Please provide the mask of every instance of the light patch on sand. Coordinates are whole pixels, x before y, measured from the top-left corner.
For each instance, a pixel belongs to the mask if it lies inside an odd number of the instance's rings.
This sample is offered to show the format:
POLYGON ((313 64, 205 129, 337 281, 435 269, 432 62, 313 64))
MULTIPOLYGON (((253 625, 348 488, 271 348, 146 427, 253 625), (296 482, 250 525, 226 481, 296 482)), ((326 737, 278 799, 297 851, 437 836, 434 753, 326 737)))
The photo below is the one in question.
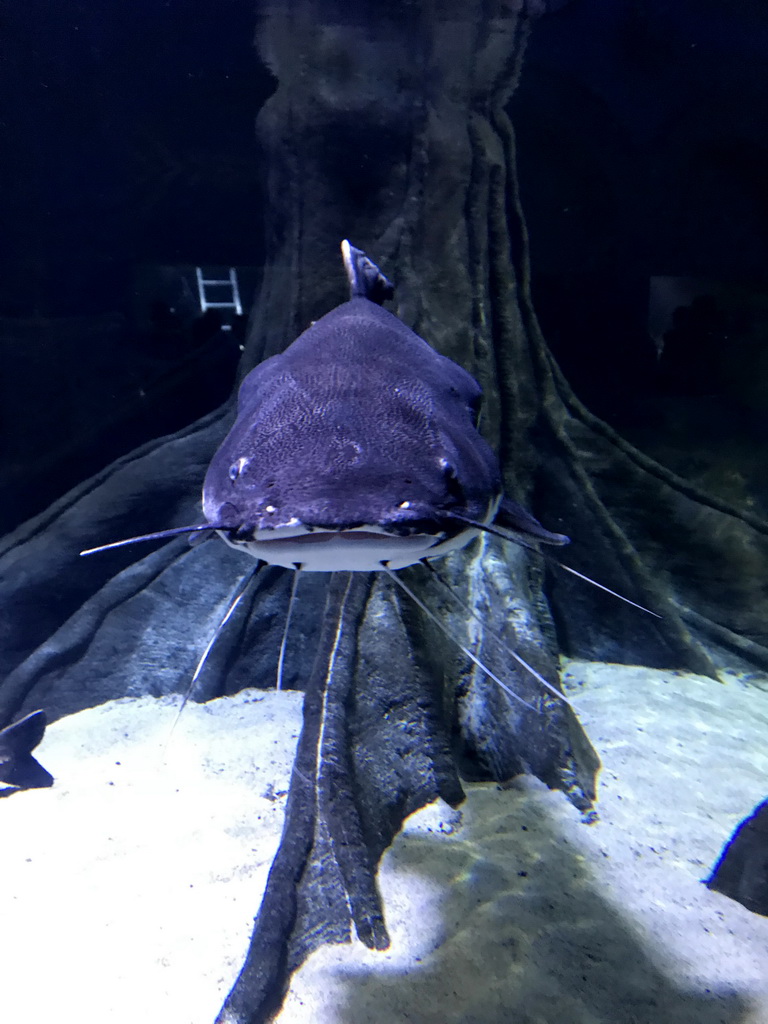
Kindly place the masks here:
MULTIPOLYGON (((379 879, 392 946, 373 953, 358 943, 319 949, 296 974, 277 1022, 287 1024, 589 1024, 768 1024, 768 922, 701 884, 733 828, 768 792, 768 689, 733 676, 726 685, 693 676, 630 667, 566 662, 566 684, 602 761, 598 824, 586 826, 564 796, 529 778, 503 790, 491 784, 471 786, 460 811, 436 803, 412 816, 383 859, 379 879)), ((242 963, 272 857, 279 843, 287 784, 301 718, 301 695, 251 691, 204 705, 189 705, 161 761, 176 705, 147 698, 117 701, 52 724, 38 755, 57 780, 52 790, 17 793, 1 802, 0 1019, 43 1024, 75 1015, 80 1024, 211 1024, 242 963)))
POLYGON ((295 977, 278 1024, 387 1024, 398 1020, 430 1024, 645 1024, 674 1020, 676 1024, 768 1024, 768 922, 701 884, 735 825, 768 793, 768 692, 735 676, 725 685, 701 677, 622 666, 568 661, 564 666, 568 691, 603 762, 597 825, 585 826, 564 796, 531 779, 518 779, 509 791, 490 785, 469 786, 459 827, 445 831, 433 823, 450 810, 433 806, 413 816, 384 858, 379 878, 393 947, 384 953, 371 953, 358 944, 317 950, 295 977), (409 905, 408 890, 429 894, 409 905))
POLYGON ((51 789, 18 793, 0 802, 2 824, 0 914, 0 1018, 40 1024, 65 1018, 85 1024, 135 1024, 140 1021, 174 1024, 211 1024, 240 967, 282 827, 286 785, 301 721, 301 694, 248 691, 204 706, 189 704, 164 753, 177 704, 150 698, 116 701, 52 724, 36 754, 57 780, 51 789))

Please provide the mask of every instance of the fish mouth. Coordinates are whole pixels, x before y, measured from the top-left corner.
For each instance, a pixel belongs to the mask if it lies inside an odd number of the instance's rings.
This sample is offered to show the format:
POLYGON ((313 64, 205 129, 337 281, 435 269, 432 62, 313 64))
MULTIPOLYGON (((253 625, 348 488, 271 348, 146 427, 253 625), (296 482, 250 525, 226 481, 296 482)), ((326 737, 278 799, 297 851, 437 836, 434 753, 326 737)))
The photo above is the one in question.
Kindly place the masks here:
POLYGON ((337 571, 378 571, 385 562, 392 570, 415 564, 427 557, 436 557, 465 544, 477 534, 476 530, 464 530, 457 534, 395 531, 371 524, 334 529, 301 525, 280 527, 267 530, 252 530, 248 536, 242 530, 218 531, 220 536, 230 545, 270 564, 306 571, 332 572, 337 571))
POLYGON ((300 544, 315 544, 335 541, 357 543, 373 540, 380 542, 382 537, 404 538, 404 535, 383 530, 377 530, 369 528, 352 528, 337 530, 314 529, 305 533, 296 533, 291 536, 282 536, 272 537, 260 535, 261 540, 266 543, 281 543, 292 542, 300 544))

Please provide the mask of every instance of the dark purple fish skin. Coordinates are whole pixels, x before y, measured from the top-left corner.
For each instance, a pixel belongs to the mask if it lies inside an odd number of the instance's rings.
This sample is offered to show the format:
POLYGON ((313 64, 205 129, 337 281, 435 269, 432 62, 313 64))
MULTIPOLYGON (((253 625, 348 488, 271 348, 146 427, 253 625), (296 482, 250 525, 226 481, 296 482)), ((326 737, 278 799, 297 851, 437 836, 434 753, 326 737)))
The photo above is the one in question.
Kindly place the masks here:
POLYGON ((33 757, 31 752, 40 742, 44 734, 47 722, 45 712, 38 709, 0 731, 0 796, 4 796, 21 789, 46 788, 53 784, 53 776, 33 757))
POLYGON ((726 844, 710 876, 705 883, 708 888, 742 904, 748 911, 768 917, 768 798, 756 807, 752 813, 739 824, 726 844))

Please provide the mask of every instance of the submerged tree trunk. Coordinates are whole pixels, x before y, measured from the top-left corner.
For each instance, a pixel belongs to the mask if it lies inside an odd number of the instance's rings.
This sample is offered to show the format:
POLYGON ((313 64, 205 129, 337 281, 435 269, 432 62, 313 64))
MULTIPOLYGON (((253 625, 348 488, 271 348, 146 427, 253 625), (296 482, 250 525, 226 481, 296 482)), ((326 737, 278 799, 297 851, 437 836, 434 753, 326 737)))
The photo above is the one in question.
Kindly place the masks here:
POLYGON ((395 310, 407 324, 475 375, 485 390, 484 430, 501 455, 508 493, 535 510, 548 527, 573 536, 565 560, 662 616, 661 620, 638 613, 563 573, 553 573, 547 587, 561 646, 573 654, 713 673, 713 663, 700 639, 768 665, 765 574, 768 526, 760 517, 699 491, 636 450, 580 404, 549 352, 533 311, 529 286, 528 243, 517 182, 514 133, 508 111, 533 21, 521 3, 390 4, 376 17, 350 18, 345 5, 328 0, 308 0, 302 3, 265 5, 259 45, 279 84, 259 123, 270 158, 271 260, 253 321, 244 369, 280 349, 344 295, 337 254, 341 235, 366 249, 396 281, 395 310), (710 579, 701 579, 702 550, 712 549, 706 561, 710 579))
MULTIPOLYGON (((343 235, 368 252, 396 282, 395 309, 403 321, 479 378, 486 395, 484 430, 502 457, 507 493, 535 509, 549 528, 573 534, 576 565, 663 617, 651 617, 592 590, 581 594, 566 576, 545 591, 546 573, 538 557, 488 539, 451 558, 443 571, 453 591, 482 613, 482 625, 439 595, 432 579, 414 569, 403 574, 410 586, 450 622, 452 634, 474 649, 543 715, 510 703, 480 671, 447 649, 439 636, 385 580, 365 594, 357 582, 358 615, 345 626, 359 652, 348 659, 353 711, 334 719, 357 793, 354 834, 364 833, 374 864, 401 814, 436 792, 455 800, 458 780, 435 750, 416 774, 423 785, 377 789, 364 767, 383 761, 382 722, 375 741, 357 744, 360 708, 385 707, 394 680, 414 662, 421 670, 421 702, 434 714, 432 678, 447 681, 442 696, 454 728, 454 752, 466 776, 502 779, 525 770, 566 791, 582 809, 589 807, 596 759, 568 708, 541 697, 528 671, 498 649, 498 635, 539 672, 557 680, 557 634, 572 653, 715 674, 713 661, 685 624, 672 579, 658 571, 659 523, 667 525, 689 488, 632 449, 581 406, 564 380, 541 335, 530 299, 527 237, 517 188, 514 134, 507 110, 520 71, 531 19, 500 4, 391 5, 376 22, 348 16, 346 5, 310 0, 303 3, 266 5, 259 42, 279 85, 259 124, 270 159, 270 261, 253 319, 243 371, 282 348, 345 295, 337 248, 343 235), (386 679, 360 653, 368 644, 389 662, 386 679), (644 495, 638 510, 625 506, 625 493, 644 495), (388 608, 388 631, 382 633, 381 602, 388 608)), ((352 919, 362 940, 377 948, 388 941, 374 891, 349 883, 332 845, 333 815, 308 798, 299 814, 307 765, 292 784, 292 819, 304 823, 302 854, 295 862, 296 843, 283 846, 267 894, 298 890, 309 904, 316 898, 316 865, 334 866, 337 906, 347 901, 352 910, 327 914, 308 938, 306 920, 278 934, 264 906, 259 916, 247 963, 221 1014, 220 1022, 258 1021, 279 998, 274 975, 265 977, 265 952, 283 949, 291 968, 320 941, 345 939, 352 919), (361 920, 354 906, 360 902, 371 911, 361 920), (293 867, 286 887, 285 855, 293 867)), ((441 745, 435 717, 411 752, 441 745)), ((322 758, 308 719, 301 749, 322 758)), ((331 605, 325 628, 332 630, 342 611, 331 605)), ((309 685, 313 686, 330 685, 330 675, 309 685)))
MULTIPOLYGON (((420 567, 401 576, 441 619, 533 708, 512 702, 386 579, 317 576, 301 583, 285 681, 306 690, 305 724, 291 786, 285 831, 243 971, 219 1018, 229 1024, 264 1021, 279 1002, 291 971, 317 944, 348 939, 354 925, 361 940, 379 949, 388 941, 374 881, 377 860, 408 813, 438 795, 455 804, 462 797, 460 777, 504 780, 524 770, 563 790, 588 814, 597 760, 572 711, 542 690, 515 655, 556 684, 559 652, 710 673, 729 649, 767 665, 764 585, 732 564, 732 556, 765 566, 767 528, 760 520, 701 494, 629 446, 579 404, 546 347, 530 302, 527 240, 517 187, 514 136, 508 110, 522 64, 533 5, 457 0, 435 4, 368 2, 355 7, 338 0, 272 0, 261 5, 259 46, 278 83, 258 126, 269 155, 269 261, 252 321, 242 372, 288 345, 309 323, 346 298, 338 246, 344 236, 366 251, 396 283, 395 312, 429 342, 473 373, 485 389, 484 431, 501 454, 507 493, 533 510, 547 527, 574 537, 563 560, 663 616, 648 616, 547 565, 527 550, 488 537, 446 559, 441 572, 460 602, 420 567), (704 551, 715 583, 708 591, 699 578, 704 551), (703 634, 717 639, 704 650, 703 634)), ((131 547, 85 562, 76 557, 81 547, 199 520, 199 490, 207 463, 231 422, 231 405, 171 438, 154 442, 104 471, 13 536, 1 554, 5 665, 12 671, 0 689, 0 727, 21 711, 44 705, 53 717, 117 696, 182 690, 244 564, 242 556, 214 540, 192 547, 181 538, 150 554, 131 547)), ((195 696, 201 698, 272 682, 290 588, 290 573, 268 569, 222 635, 195 696)))

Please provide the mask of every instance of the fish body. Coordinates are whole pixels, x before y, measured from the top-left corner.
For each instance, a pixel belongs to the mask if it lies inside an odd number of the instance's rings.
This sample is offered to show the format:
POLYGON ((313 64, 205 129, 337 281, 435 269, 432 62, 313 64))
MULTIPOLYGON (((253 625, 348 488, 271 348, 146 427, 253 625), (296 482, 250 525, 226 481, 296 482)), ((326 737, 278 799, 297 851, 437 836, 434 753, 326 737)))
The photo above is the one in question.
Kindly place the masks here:
POLYGON ((22 719, 0 730, 0 795, 6 795, 19 789, 34 788, 44 788, 53 785, 53 778, 30 753, 41 742, 46 726, 46 716, 42 709, 31 713, 22 719))
POLYGON ((452 511, 486 523, 493 518, 502 495, 498 459, 476 429, 481 390, 466 370, 442 356, 392 314, 365 297, 354 297, 313 324, 284 352, 258 365, 245 379, 240 389, 237 420, 210 464, 203 488, 203 511, 209 522, 227 525, 223 538, 269 563, 318 571, 345 569, 375 570, 385 558, 396 569, 466 542, 477 532, 450 518, 452 511))
MULTIPOLYGON (((373 262, 345 241, 342 246, 352 297, 314 323, 282 353, 264 361, 246 376, 240 389, 236 422, 211 461, 203 486, 203 513, 228 543, 268 563, 308 571, 379 570, 383 561, 394 570, 463 546, 496 517, 503 498, 499 460, 477 429, 482 392, 473 376, 436 350, 379 303, 392 288, 373 262)), ((522 532, 538 527, 538 538, 559 544, 566 538, 550 534, 528 514, 522 532)))
POLYGON ((309 571, 372 571, 402 568, 461 547, 483 530, 538 548, 539 544, 563 545, 569 538, 547 530, 526 510, 503 494, 499 460, 477 429, 482 389, 467 371, 440 353, 380 304, 394 292, 391 283, 362 251, 343 241, 342 250, 351 298, 311 325, 285 351, 264 361, 247 375, 239 391, 236 421, 212 459, 204 479, 202 503, 205 522, 121 540, 82 551, 85 556, 140 541, 163 539, 183 533, 217 531, 227 543, 268 564, 309 571))

